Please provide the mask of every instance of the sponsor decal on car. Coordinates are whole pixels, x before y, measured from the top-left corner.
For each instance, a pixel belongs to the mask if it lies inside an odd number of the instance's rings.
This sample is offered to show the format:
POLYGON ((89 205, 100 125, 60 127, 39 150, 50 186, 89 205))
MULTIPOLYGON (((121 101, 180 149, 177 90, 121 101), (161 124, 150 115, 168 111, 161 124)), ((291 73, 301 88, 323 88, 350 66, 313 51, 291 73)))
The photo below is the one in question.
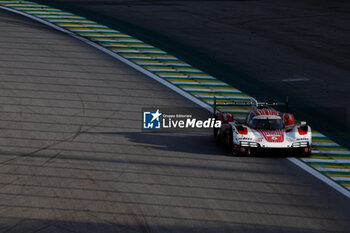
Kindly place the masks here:
POLYGON ((310 139, 308 138, 296 138, 296 140, 303 140, 308 141, 310 139))
POLYGON ((237 138, 237 140, 254 140, 252 138, 244 137, 240 138, 237 138))

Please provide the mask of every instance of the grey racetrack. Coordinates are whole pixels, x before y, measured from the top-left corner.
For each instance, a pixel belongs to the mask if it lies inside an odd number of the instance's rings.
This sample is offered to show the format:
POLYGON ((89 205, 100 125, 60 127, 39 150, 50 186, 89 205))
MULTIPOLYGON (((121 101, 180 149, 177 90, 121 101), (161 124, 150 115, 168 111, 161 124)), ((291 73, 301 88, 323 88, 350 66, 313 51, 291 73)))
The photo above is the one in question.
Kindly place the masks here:
POLYGON ((350 0, 261 0, 257 1, 239 0, 172 0, 128 0, 36 0, 42 3, 65 9, 121 31, 158 47, 252 96, 260 100, 281 101, 288 95, 290 102, 290 109, 298 119, 306 120, 313 128, 321 132, 343 146, 350 148, 350 81, 350 51, 349 47, 350 33, 350 0))
POLYGON ((282 158, 249 158, 228 156, 227 151, 213 142, 210 132, 147 133, 141 131, 141 109, 145 107, 196 107, 192 103, 163 86, 103 53, 73 38, 25 18, 4 11, 0 11, 0 168, 0 232, 202 232, 347 232, 350 227, 350 201, 329 187, 282 158))

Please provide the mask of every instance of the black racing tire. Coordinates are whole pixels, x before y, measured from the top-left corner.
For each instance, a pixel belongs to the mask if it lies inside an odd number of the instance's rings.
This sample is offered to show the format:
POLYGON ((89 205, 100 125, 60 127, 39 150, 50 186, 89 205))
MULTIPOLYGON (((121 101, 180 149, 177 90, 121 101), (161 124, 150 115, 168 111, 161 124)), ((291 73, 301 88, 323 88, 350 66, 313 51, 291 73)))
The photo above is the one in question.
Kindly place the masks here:
POLYGON ((238 152, 233 150, 233 147, 232 149, 232 154, 239 157, 248 157, 252 155, 252 152, 250 148, 247 148, 247 151, 243 153, 244 152, 238 152))
POLYGON ((305 152, 303 156, 306 157, 310 157, 312 153, 310 152, 312 151, 306 153, 305 152))
POLYGON ((232 153, 233 151, 233 144, 232 133, 232 129, 226 129, 224 134, 225 144, 230 150, 232 153))
POLYGON ((251 148, 247 148, 247 149, 246 153, 243 154, 247 157, 248 157, 252 155, 251 148))

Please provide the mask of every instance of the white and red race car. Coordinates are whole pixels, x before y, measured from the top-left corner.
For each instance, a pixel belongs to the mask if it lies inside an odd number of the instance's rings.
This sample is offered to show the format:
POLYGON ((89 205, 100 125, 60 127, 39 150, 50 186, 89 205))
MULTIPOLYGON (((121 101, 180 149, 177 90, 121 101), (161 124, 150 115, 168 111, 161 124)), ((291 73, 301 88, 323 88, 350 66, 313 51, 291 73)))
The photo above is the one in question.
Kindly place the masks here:
POLYGON ((289 113, 283 113, 271 108, 271 106, 278 106, 283 105, 288 106, 288 101, 285 103, 264 103, 258 102, 254 99, 249 102, 229 102, 217 104, 214 98, 214 113, 215 119, 221 121, 221 128, 214 128, 214 137, 218 142, 222 142, 229 147, 233 154, 240 155, 262 154, 267 155, 273 154, 276 152, 282 155, 292 154, 294 155, 307 156, 311 154, 312 135, 310 126, 303 122, 298 125, 295 122, 294 115, 289 113), (251 106, 252 108, 246 117, 245 122, 241 123, 235 120, 232 113, 216 111, 218 106, 251 106))

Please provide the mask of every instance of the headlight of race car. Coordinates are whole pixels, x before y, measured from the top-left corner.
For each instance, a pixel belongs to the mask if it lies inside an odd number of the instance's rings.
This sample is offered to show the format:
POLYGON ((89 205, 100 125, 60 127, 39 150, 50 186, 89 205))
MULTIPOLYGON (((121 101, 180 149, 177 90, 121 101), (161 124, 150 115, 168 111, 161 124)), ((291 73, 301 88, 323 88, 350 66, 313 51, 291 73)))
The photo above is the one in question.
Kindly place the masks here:
POLYGON ((240 145, 243 146, 249 146, 249 142, 242 141, 241 143, 240 141, 240 145))
POLYGON ((292 147, 307 147, 308 146, 308 142, 304 141, 306 142, 296 142, 292 144, 292 147))
POLYGON ((253 142, 241 141, 240 144, 241 146, 246 147, 259 147, 259 144, 255 142, 253 142))

